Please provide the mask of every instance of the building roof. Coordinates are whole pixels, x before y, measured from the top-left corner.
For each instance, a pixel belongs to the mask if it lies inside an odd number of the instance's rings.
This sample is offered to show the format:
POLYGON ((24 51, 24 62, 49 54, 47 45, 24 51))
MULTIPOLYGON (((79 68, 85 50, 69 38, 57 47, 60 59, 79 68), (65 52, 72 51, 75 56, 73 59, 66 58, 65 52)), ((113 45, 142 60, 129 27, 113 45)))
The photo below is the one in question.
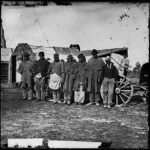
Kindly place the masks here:
POLYGON ((48 54, 52 53, 52 54, 56 53, 66 55, 72 54, 73 55, 77 55, 79 54, 79 50, 75 48, 63 47, 48 47, 40 46, 30 45, 26 43, 22 43, 18 44, 13 53, 13 55, 21 56, 22 54, 22 53, 26 52, 30 54, 31 55, 34 53, 38 53, 39 51, 43 51, 44 53, 48 53, 48 54))
POLYGON ((15 56, 13 55, 20 56, 22 55, 22 53, 26 52, 30 54, 31 55, 33 55, 33 52, 29 44, 25 43, 19 43, 15 49, 14 50, 13 54, 11 55, 15 56))
MULTIPOLYGON (((13 53, 13 55, 21 56, 23 52, 27 52, 31 55, 34 55, 36 52, 36 54, 40 52, 41 51, 43 51, 44 52, 46 57, 50 57, 48 56, 55 54, 53 53, 57 53, 61 55, 66 55, 73 54, 71 55, 76 56, 80 53, 83 53, 86 57, 91 56, 91 54, 92 50, 87 50, 79 51, 79 50, 75 48, 63 47, 48 47, 40 46, 30 45, 26 43, 21 43, 19 44, 18 44, 13 53)), ((98 56, 100 57, 104 57, 111 54, 111 53, 115 53, 121 55, 127 54, 128 56, 128 48, 124 47, 122 48, 117 48, 109 49, 97 50, 98 52, 98 56)))
MULTIPOLYGON (((110 55, 112 53, 116 53, 121 55, 128 54, 128 48, 124 47, 122 48, 117 48, 109 49, 97 50, 98 52, 98 56, 103 57, 107 55, 110 55)), ((80 51, 86 56, 90 56, 92 51, 93 50, 83 50, 85 51, 80 51)))
POLYGON ((69 55, 70 54, 74 55, 78 55, 79 54, 79 50, 75 48, 63 47, 53 47, 56 53, 60 54, 69 55))

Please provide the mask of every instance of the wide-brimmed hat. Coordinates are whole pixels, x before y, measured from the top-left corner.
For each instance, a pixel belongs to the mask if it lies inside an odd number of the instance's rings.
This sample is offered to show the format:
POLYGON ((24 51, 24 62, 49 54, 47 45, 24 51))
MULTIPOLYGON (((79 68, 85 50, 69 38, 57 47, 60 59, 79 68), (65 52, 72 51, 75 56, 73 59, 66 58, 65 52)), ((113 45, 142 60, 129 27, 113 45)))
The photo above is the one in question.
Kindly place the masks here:
POLYGON ((98 51, 95 49, 93 49, 91 53, 93 55, 98 54, 98 51))
POLYGON ((70 53, 70 55, 68 55, 67 59, 73 59, 73 57, 70 53))
POLYGON ((39 52, 39 56, 44 56, 44 52, 39 52))

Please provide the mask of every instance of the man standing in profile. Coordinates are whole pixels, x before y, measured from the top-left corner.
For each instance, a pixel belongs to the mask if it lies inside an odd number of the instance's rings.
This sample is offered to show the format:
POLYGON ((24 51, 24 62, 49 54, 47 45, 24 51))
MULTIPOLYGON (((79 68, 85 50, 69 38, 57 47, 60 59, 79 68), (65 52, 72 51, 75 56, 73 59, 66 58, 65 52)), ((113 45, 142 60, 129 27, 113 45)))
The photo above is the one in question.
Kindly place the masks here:
POLYGON ((39 52, 39 57, 40 57, 38 61, 35 64, 32 71, 33 71, 35 83, 36 98, 39 102, 41 100, 45 100, 45 96, 46 86, 45 88, 46 80, 46 76, 48 71, 49 63, 44 57, 44 52, 39 52))
POLYGON ((59 59, 59 54, 55 53, 54 56, 54 62, 50 64, 48 71, 48 76, 50 76, 49 87, 51 90, 52 88, 54 103, 61 103, 60 99, 60 95, 61 91, 60 90, 62 85, 63 85, 65 78, 65 70, 64 63, 62 63, 59 59))
POLYGON ((31 100, 33 97, 33 83, 32 85, 33 81, 32 71, 31 73, 31 71, 34 63, 29 59, 30 54, 29 56, 29 54, 25 52, 23 55, 23 60, 20 64, 19 69, 18 67, 18 71, 21 75, 22 82, 23 94, 23 98, 24 100, 28 98, 28 100, 31 100))
POLYGON ((94 49, 93 50, 91 53, 93 57, 88 61, 86 66, 85 67, 87 74, 86 72, 87 76, 87 81, 88 83, 87 92, 89 92, 90 103, 86 104, 89 105, 94 105, 96 101, 96 105, 99 106, 100 104, 100 90, 101 78, 102 68, 104 64, 103 60, 97 56, 98 52, 94 49))

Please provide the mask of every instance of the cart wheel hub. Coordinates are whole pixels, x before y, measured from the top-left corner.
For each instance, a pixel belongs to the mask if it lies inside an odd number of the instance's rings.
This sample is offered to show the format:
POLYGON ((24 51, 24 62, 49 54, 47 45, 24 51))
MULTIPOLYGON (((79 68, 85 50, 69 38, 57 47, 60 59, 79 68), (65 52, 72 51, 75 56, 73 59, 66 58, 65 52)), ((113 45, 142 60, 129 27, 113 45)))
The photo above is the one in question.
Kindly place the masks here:
POLYGON ((120 89, 118 88, 116 88, 116 94, 119 94, 120 93, 120 89))

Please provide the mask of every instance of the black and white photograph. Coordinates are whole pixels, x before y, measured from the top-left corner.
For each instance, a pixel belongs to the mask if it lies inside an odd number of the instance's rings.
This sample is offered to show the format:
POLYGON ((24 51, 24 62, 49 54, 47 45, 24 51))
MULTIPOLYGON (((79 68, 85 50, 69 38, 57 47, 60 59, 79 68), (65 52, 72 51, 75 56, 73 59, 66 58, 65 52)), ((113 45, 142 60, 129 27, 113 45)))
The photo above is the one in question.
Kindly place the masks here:
POLYGON ((62 1, 58 2, 50 1, 1 1, 1 73, 0 77, 1 81, 1 148, 40 148, 49 149, 54 148, 81 149, 85 148, 104 149, 148 149, 149 145, 148 141, 149 125, 148 121, 149 89, 149 70, 150 66, 149 61, 149 2, 76 2, 62 1))

